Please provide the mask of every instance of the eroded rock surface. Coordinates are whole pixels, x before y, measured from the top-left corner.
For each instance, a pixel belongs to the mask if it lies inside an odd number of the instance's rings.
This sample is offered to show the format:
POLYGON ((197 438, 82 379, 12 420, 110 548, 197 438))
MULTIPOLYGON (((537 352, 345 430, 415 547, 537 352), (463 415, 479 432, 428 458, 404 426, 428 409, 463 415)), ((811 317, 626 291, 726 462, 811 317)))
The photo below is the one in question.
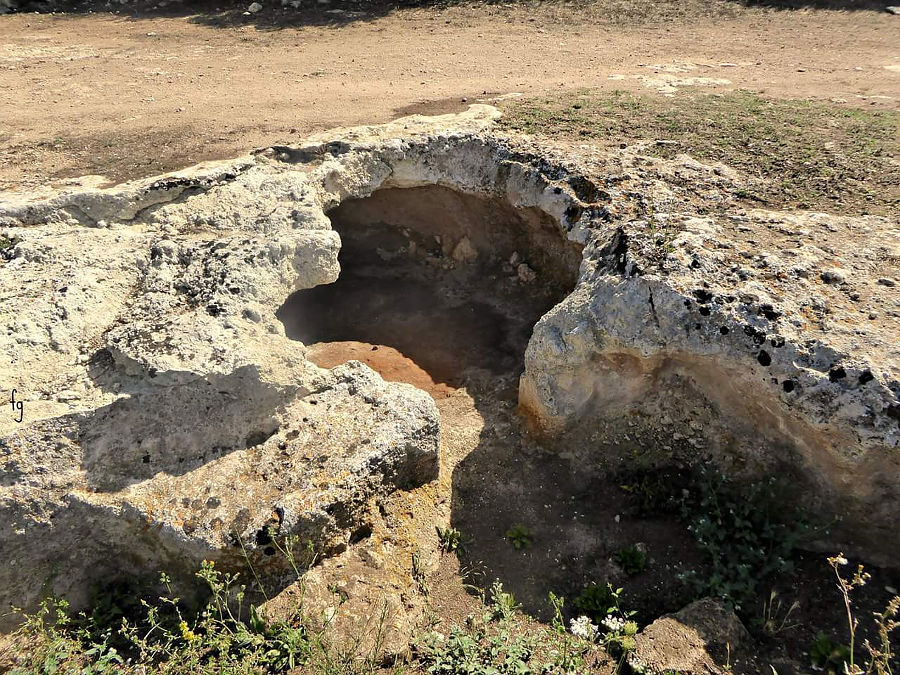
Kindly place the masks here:
POLYGON ((519 402, 540 429, 579 457, 593 461, 637 448, 651 458, 712 460, 723 470, 752 477, 776 473, 795 477, 803 503, 846 518, 828 541, 890 563, 898 559, 893 527, 900 513, 900 371, 898 367, 900 226, 886 218, 747 210, 732 197, 743 178, 687 158, 649 159, 638 146, 604 157, 589 148, 548 149, 492 130, 495 109, 475 105, 466 113, 320 134, 298 147, 275 147, 235 161, 206 164, 169 175, 107 188, 89 184, 0 196, 3 386, 24 403, 22 423, 11 413, 0 418, 0 546, 10 560, 0 573, 2 601, 27 606, 49 591, 82 597, 88 582, 106 573, 193 569, 203 558, 237 566, 246 554, 261 571, 278 574, 271 538, 295 534, 323 554, 338 552, 370 528, 375 504, 437 477, 439 420, 432 398, 409 385, 390 383, 355 361, 325 372, 310 363, 303 343, 289 339, 275 314, 292 292, 336 281, 341 242, 325 213, 355 199, 435 186, 515 210, 530 257, 493 244, 490 218, 455 230, 421 228, 418 252, 437 266, 495 265, 503 283, 536 290, 562 277, 578 280, 572 293, 537 322, 526 355, 519 402))
POLYGON ((629 658, 631 666, 639 666, 644 672, 656 675, 675 671, 687 675, 725 674, 743 650, 751 641, 750 634, 733 612, 716 600, 705 598, 692 603, 675 614, 661 617, 642 630, 636 638, 636 648, 629 658))

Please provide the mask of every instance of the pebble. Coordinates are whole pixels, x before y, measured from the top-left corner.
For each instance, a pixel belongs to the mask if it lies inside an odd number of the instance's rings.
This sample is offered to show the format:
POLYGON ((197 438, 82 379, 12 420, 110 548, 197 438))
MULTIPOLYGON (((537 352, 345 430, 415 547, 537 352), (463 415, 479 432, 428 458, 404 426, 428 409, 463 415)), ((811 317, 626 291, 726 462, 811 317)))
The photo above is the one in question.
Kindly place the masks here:
POLYGON ((254 2, 248 6, 247 11, 253 14, 257 13, 263 9, 263 5, 258 2, 254 2))
POLYGON ((877 282, 879 284, 888 287, 893 287, 896 285, 896 281, 891 278, 884 277, 878 279, 877 282))
POLYGON ((828 284, 839 284, 845 281, 846 277, 843 271, 836 269, 832 269, 823 271, 820 276, 823 281, 828 284))
POLYGON ((533 282, 536 278, 536 274, 526 263, 522 263, 517 266, 517 276, 520 282, 525 283, 533 282))

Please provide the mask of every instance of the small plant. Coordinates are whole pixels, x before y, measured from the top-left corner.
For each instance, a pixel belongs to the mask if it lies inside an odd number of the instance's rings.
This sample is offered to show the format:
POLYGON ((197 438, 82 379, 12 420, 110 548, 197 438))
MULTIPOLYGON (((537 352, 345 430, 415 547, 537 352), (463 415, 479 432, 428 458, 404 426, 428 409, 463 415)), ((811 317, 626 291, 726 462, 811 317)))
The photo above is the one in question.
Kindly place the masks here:
MULTIPOLYGON (((855 662, 855 651, 856 637, 859 621, 852 611, 851 594, 854 590, 863 586, 871 579, 871 575, 865 572, 863 565, 858 565, 852 576, 846 577, 842 576, 840 568, 848 564, 848 560, 840 552, 837 556, 829 557, 828 562, 834 572, 844 605, 850 641, 849 646, 840 646, 840 655, 843 659, 843 675, 862 675, 868 673, 878 675, 893 675, 892 667, 893 651, 891 641, 891 634, 900 624, 897 618, 900 611, 900 596, 894 596, 888 603, 884 611, 874 613, 875 627, 879 642, 878 646, 873 645, 868 639, 863 643, 869 655, 868 667, 864 670, 855 662)), ((817 649, 817 654, 821 656, 821 651, 817 649)), ((833 658, 829 661, 835 663, 833 658)))
POLYGON ((834 571, 838 587, 842 595, 847 619, 850 640, 849 645, 849 656, 845 669, 848 675, 860 675, 864 672, 855 664, 855 653, 854 655, 856 631, 858 627, 858 620, 852 613, 850 594, 853 590, 864 586, 871 577, 864 570, 863 565, 858 565, 857 569, 851 577, 845 579, 840 572, 840 566, 849 564, 847 560, 841 553, 836 556, 828 558, 828 562, 834 571))
POLYGON ((529 527, 522 524, 516 524, 508 529, 505 536, 516 550, 521 550, 530 547, 533 542, 533 534, 529 527))
POLYGON ((682 499, 682 514, 699 547, 707 554, 712 570, 704 576, 688 573, 684 578, 693 583, 698 594, 717 597, 737 609, 754 597, 761 581, 775 574, 789 572, 793 569, 792 554, 806 529, 802 515, 784 511, 779 505, 781 501, 775 480, 767 480, 743 487, 736 485, 722 475, 703 472, 696 484, 682 499))
POLYGON ((575 599, 572 604, 574 610, 596 622, 601 621, 617 608, 618 596, 622 589, 614 590, 610 583, 599 584, 591 582, 575 599))
POLYGON ((877 647, 866 640, 864 644, 870 657, 870 670, 877 675, 894 675, 891 664, 894 656, 890 634, 899 627, 900 623, 897 619, 900 614, 900 596, 894 596, 889 602, 884 611, 880 613, 875 613, 876 629, 879 643, 877 647))
POLYGON ((570 630, 573 635, 580 638, 593 641, 599 636, 599 627, 591 621, 585 614, 570 620, 570 630))
POLYGON ((495 618, 505 621, 509 620, 519 607, 512 593, 505 592, 502 584, 499 580, 495 580, 490 589, 491 599, 491 604, 490 606, 495 618))
POLYGON ((592 583, 573 601, 573 608, 581 615, 572 624, 572 632, 583 636, 590 632, 599 637, 599 641, 610 656, 617 659, 616 673, 622 673, 626 666, 633 672, 644 672, 645 666, 633 654, 636 645, 637 623, 631 619, 636 612, 622 610, 620 603, 622 588, 615 589, 608 582, 603 585, 592 583))
POLYGON ((617 550, 613 557, 616 562, 627 575, 632 576, 639 574, 645 570, 647 562, 647 554, 642 550, 636 546, 630 546, 617 550))
POLYGON ((834 642, 823 633, 819 631, 809 651, 811 665, 816 669, 825 671, 831 675, 837 675, 845 672, 845 666, 850 660, 850 648, 846 645, 834 642))
POLYGON ((621 475, 621 488, 630 495, 633 508, 640 514, 678 513, 706 558, 705 569, 688 571, 680 577, 691 585, 697 597, 714 596, 736 609, 756 597, 759 584, 773 576, 793 570, 793 553, 808 529, 802 513, 785 507, 787 486, 773 478, 749 484, 741 484, 720 473, 702 469, 696 470, 641 471, 621 475))
POLYGON ((785 607, 774 588, 768 598, 764 603, 761 624, 762 631, 769 637, 773 637, 786 630, 797 627, 800 624, 794 623, 790 623, 790 618, 793 613, 800 609, 800 604, 796 601, 785 607))
POLYGON ((21 242, 20 238, 16 236, 0 235, 0 253, 5 252, 11 249, 16 245, 21 242))
POLYGON ((636 647, 636 635, 638 631, 638 626, 636 622, 622 617, 622 612, 616 611, 601 622, 601 626, 606 632, 602 639, 603 645, 611 656, 618 659, 616 673, 621 672, 625 663, 629 663, 633 670, 636 664, 640 669, 641 662, 631 656, 636 647))
POLYGON ((449 527, 443 528, 436 526, 436 531, 440 544, 441 550, 446 553, 454 552, 459 550, 462 544, 462 539, 461 532, 456 528, 449 527))
POLYGON ((412 553, 411 562, 411 567, 410 571, 412 579, 415 583, 418 590, 421 594, 425 596, 429 595, 428 578, 427 574, 418 551, 412 553))
POLYGON ((563 614, 565 598, 550 592, 549 601, 554 612, 554 617, 551 624, 555 639, 552 643, 550 654, 553 662, 545 665, 545 672, 579 673, 584 670, 585 656, 590 644, 595 641, 598 633, 598 628, 583 616, 570 622, 570 632, 566 630, 563 614))
POLYGON ((147 620, 140 625, 125 623, 122 630, 138 651, 142 662, 167 664, 163 672, 192 671, 203 670, 212 666, 250 669, 255 668, 277 672, 294 668, 306 663, 310 650, 308 636, 301 622, 278 621, 269 624, 256 605, 250 604, 246 616, 242 610, 246 587, 238 583, 239 575, 219 572, 212 561, 204 561, 196 576, 206 584, 210 592, 210 598, 204 611, 195 618, 184 617, 179 599, 172 593, 170 579, 164 574, 160 579, 169 592, 160 598, 160 606, 147 606, 147 620))
MULTIPOLYGON (((118 672, 119 666, 124 663, 118 651, 110 645, 111 635, 108 631, 98 635, 92 635, 91 626, 78 626, 69 615, 69 602, 58 598, 44 599, 36 613, 25 616, 25 622, 13 636, 13 648, 19 653, 12 663, 17 664, 9 670, 10 675, 29 675, 36 673, 78 672, 84 675, 95 675, 118 672)), ((0 669, 8 665, 5 658, 0 658, 0 669)))
POLYGON ((503 591, 502 585, 496 581, 491 589, 492 600, 482 615, 474 614, 467 617, 464 626, 453 626, 447 634, 431 630, 414 644, 414 665, 430 675, 572 675, 585 672, 585 655, 590 648, 590 643, 568 633, 563 623, 562 614, 563 599, 551 594, 550 599, 555 615, 551 628, 534 628, 519 621, 515 613, 516 606, 512 595, 503 591))
MULTIPOLYGON (((364 642, 361 636, 338 644, 331 636, 331 617, 315 621, 311 629, 304 614, 302 581, 299 601, 290 617, 272 620, 249 598, 266 595, 252 566, 248 569, 259 588, 251 591, 241 583, 239 574, 219 571, 213 562, 204 561, 195 576, 199 586, 205 588, 208 600, 196 613, 174 593, 171 580, 165 573, 159 577, 166 592, 152 602, 142 599, 132 608, 117 595, 100 599, 92 611, 72 616, 65 600, 47 599, 36 614, 26 615, 23 625, 11 637, 11 645, 0 649, 0 671, 24 675, 76 674, 83 675, 117 674, 164 675, 229 673, 235 675, 284 672, 302 667, 313 673, 374 673, 380 660, 387 615, 387 603, 383 606, 373 638, 364 642)), ((273 545, 284 555, 299 579, 301 575, 294 553, 296 538, 285 537, 282 542, 273 539, 273 545)))

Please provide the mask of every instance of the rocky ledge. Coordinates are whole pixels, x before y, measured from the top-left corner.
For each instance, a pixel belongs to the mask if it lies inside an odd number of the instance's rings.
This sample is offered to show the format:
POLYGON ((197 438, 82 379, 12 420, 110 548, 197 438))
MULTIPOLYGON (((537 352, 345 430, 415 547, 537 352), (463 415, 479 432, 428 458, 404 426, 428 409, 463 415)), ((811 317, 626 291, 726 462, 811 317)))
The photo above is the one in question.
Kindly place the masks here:
POLYGON ((440 419, 431 397, 407 384, 389 383, 357 361, 324 371, 308 361, 304 344, 287 338, 276 313, 292 292, 337 280, 341 243, 326 214, 346 200, 368 197, 378 190, 438 186, 542 217, 520 220, 533 249, 528 261, 511 260, 477 232, 447 234, 429 255, 456 266, 496 257, 498 266, 513 263, 517 283, 543 284, 561 247, 581 257, 574 290, 536 324, 526 353, 518 400, 537 428, 579 459, 645 454, 650 460, 709 463, 732 475, 789 477, 798 502, 818 513, 843 516, 819 543, 846 548, 885 564, 899 559, 895 528, 900 508, 900 224, 889 219, 747 209, 735 196, 747 180, 724 167, 703 165, 687 157, 655 159, 640 145, 606 155, 588 147, 547 148, 497 131, 495 108, 474 106, 460 115, 403 118, 388 125, 327 132, 294 147, 271 148, 246 156, 108 188, 95 177, 29 194, 0 194, 0 313, 3 387, 16 398, 0 421, 0 546, 8 559, 0 572, 0 601, 28 607, 50 591, 84 602, 88 583, 109 574, 193 570, 203 558, 234 566, 249 558, 262 573, 279 574, 285 558, 271 554, 291 534, 319 555, 336 554, 357 539, 380 500, 438 477, 440 419))

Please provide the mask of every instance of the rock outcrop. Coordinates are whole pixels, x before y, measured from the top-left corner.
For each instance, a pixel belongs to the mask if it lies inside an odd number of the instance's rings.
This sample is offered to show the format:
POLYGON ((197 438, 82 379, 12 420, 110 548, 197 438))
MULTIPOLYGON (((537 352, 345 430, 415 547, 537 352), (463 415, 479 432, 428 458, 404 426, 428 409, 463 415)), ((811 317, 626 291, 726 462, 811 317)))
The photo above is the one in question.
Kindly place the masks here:
MULTIPOLYGON (((308 361, 304 344, 287 338, 275 313, 293 291, 335 281, 341 243, 326 214, 341 203, 382 189, 440 186, 543 216, 519 221, 532 242, 547 242, 546 259, 514 260, 521 283, 540 283, 557 246, 583 248, 576 289, 537 323, 526 356, 519 403, 541 430, 585 456, 638 447, 649 456, 712 461, 726 471, 754 476, 775 473, 795 477, 805 505, 846 517, 830 541, 888 563, 898 558, 892 530, 900 513, 900 323, 897 290, 900 226, 886 218, 746 210, 732 196, 742 179, 721 166, 648 158, 639 146, 604 156, 585 148, 548 149, 491 128, 498 113, 484 105, 457 116, 406 118, 383 126, 327 132, 297 147, 271 148, 237 160, 205 164, 161 177, 104 188, 87 183, 31 194, 0 194, 3 387, 24 405, 0 418, 0 546, 9 559, 0 574, 2 602, 28 606, 49 591, 80 597, 90 580, 117 571, 191 570, 204 558, 238 566, 246 555, 261 571, 276 574, 272 540, 294 534, 321 554, 338 552, 357 536, 373 506, 387 495, 428 482, 437 476, 439 419, 432 399, 409 385, 389 383, 358 362, 323 371, 308 361)), ((486 241, 474 231, 440 242, 450 265, 484 258, 486 241)))
POLYGON ((692 603, 675 614, 661 617, 642 630, 636 637, 636 649, 629 656, 629 662, 637 671, 653 675, 676 672, 686 675, 723 675, 752 641, 751 636, 735 614, 715 599, 705 598, 692 603))

